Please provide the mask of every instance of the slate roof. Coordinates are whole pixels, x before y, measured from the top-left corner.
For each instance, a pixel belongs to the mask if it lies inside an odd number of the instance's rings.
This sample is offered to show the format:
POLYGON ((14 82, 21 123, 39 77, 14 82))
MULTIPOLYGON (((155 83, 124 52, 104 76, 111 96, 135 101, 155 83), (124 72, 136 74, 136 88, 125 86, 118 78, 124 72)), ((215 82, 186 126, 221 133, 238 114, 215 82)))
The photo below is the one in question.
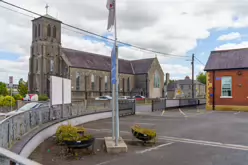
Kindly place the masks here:
POLYGON ((243 48, 241 49, 222 50, 218 51, 212 51, 209 58, 204 70, 206 71, 213 70, 220 70, 231 69, 235 69, 248 68, 248 48, 243 48))
MULTIPOLYGON (((81 51, 66 48, 62 48, 62 51, 65 55, 71 66, 71 67, 88 69, 106 71, 110 72, 111 70, 111 57, 92 53, 81 51)), ((152 63, 154 59, 146 59, 131 61, 126 60, 122 59, 119 59, 119 71, 120 73, 131 74, 136 74, 147 73, 149 70, 152 63)))
POLYGON ((147 59, 144 59, 131 61, 132 66, 134 70, 135 74, 143 74, 148 72, 154 59, 155 58, 151 58, 147 59))

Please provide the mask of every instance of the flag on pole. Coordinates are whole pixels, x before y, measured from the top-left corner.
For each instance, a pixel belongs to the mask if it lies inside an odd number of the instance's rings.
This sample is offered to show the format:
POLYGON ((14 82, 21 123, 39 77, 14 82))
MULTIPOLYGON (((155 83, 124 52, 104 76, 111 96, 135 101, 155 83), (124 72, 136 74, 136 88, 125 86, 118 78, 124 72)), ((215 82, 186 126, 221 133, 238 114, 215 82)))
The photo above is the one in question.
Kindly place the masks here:
POLYGON ((115 7, 114 9, 115 5, 115 0, 107 0, 107 5, 106 6, 109 11, 108 21, 107 30, 109 30, 113 25, 114 27, 115 17, 115 7))
POLYGON ((111 59, 112 63, 111 68, 111 78, 112 84, 116 84, 116 50, 114 45, 111 53, 111 59))

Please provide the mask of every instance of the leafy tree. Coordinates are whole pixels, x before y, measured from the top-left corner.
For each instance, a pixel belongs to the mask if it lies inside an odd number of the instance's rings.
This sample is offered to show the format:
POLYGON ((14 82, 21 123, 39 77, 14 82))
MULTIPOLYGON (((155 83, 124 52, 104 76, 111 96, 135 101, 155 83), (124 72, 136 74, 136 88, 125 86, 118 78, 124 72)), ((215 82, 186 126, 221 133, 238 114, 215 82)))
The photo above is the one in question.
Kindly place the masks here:
POLYGON ((24 97, 25 97, 25 96, 28 92, 28 86, 27 82, 26 82, 21 78, 19 81, 18 87, 18 91, 21 96, 24 97))
POLYGON ((8 95, 8 91, 7 86, 5 83, 1 82, 0 83, 0 95, 4 96, 8 95))
POLYGON ((169 84, 173 83, 177 80, 169 80, 169 84))
POLYGON ((4 98, 4 96, 0 96, 0 106, 4 106, 3 102, 4 98))
POLYGON ((16 104, 16 102, 14 98, 14 97, 9 96, 5 96, 3 100, 3 106, 10 107, 12 103, 12 107, 13 106, 17 105, 16 104), (12 99, 12 102, 11 101, 12 99))
POLYGON ((15 100, 22 100, 23 97, 19 94, 15 94, 17 95, 14 95, 15 100))
POLYGON ((200 83, 206 84, 206 73, 200 72, 197 76, 197 81, 202 82, 200 83))

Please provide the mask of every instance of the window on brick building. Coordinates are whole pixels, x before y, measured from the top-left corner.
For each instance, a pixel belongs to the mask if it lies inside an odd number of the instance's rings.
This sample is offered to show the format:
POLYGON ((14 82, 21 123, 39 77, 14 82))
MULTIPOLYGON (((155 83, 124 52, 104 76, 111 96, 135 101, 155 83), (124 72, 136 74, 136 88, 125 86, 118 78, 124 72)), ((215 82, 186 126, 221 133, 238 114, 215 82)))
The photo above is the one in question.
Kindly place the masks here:
POLYGON ((222 83, 222 97, 231 97, 232 95, 232 77, 230 77, 224 76, 226 77, 222 77, 221 81, 222 83))

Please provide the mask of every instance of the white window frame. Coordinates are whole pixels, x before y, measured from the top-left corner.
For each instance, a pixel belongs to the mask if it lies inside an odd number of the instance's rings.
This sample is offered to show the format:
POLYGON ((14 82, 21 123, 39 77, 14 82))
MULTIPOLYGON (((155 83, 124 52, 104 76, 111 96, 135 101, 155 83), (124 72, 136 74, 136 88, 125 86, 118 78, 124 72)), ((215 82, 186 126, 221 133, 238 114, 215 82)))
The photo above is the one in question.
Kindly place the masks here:
POLYGON ((219 98, 232 98, 233 93, 232 86, 232 77, 230 76, 223 76, 221 79, 221 97, 219 98), (228 79, 226 78, 231 78, 231 96, 223 96, 223 79, 228 79))

